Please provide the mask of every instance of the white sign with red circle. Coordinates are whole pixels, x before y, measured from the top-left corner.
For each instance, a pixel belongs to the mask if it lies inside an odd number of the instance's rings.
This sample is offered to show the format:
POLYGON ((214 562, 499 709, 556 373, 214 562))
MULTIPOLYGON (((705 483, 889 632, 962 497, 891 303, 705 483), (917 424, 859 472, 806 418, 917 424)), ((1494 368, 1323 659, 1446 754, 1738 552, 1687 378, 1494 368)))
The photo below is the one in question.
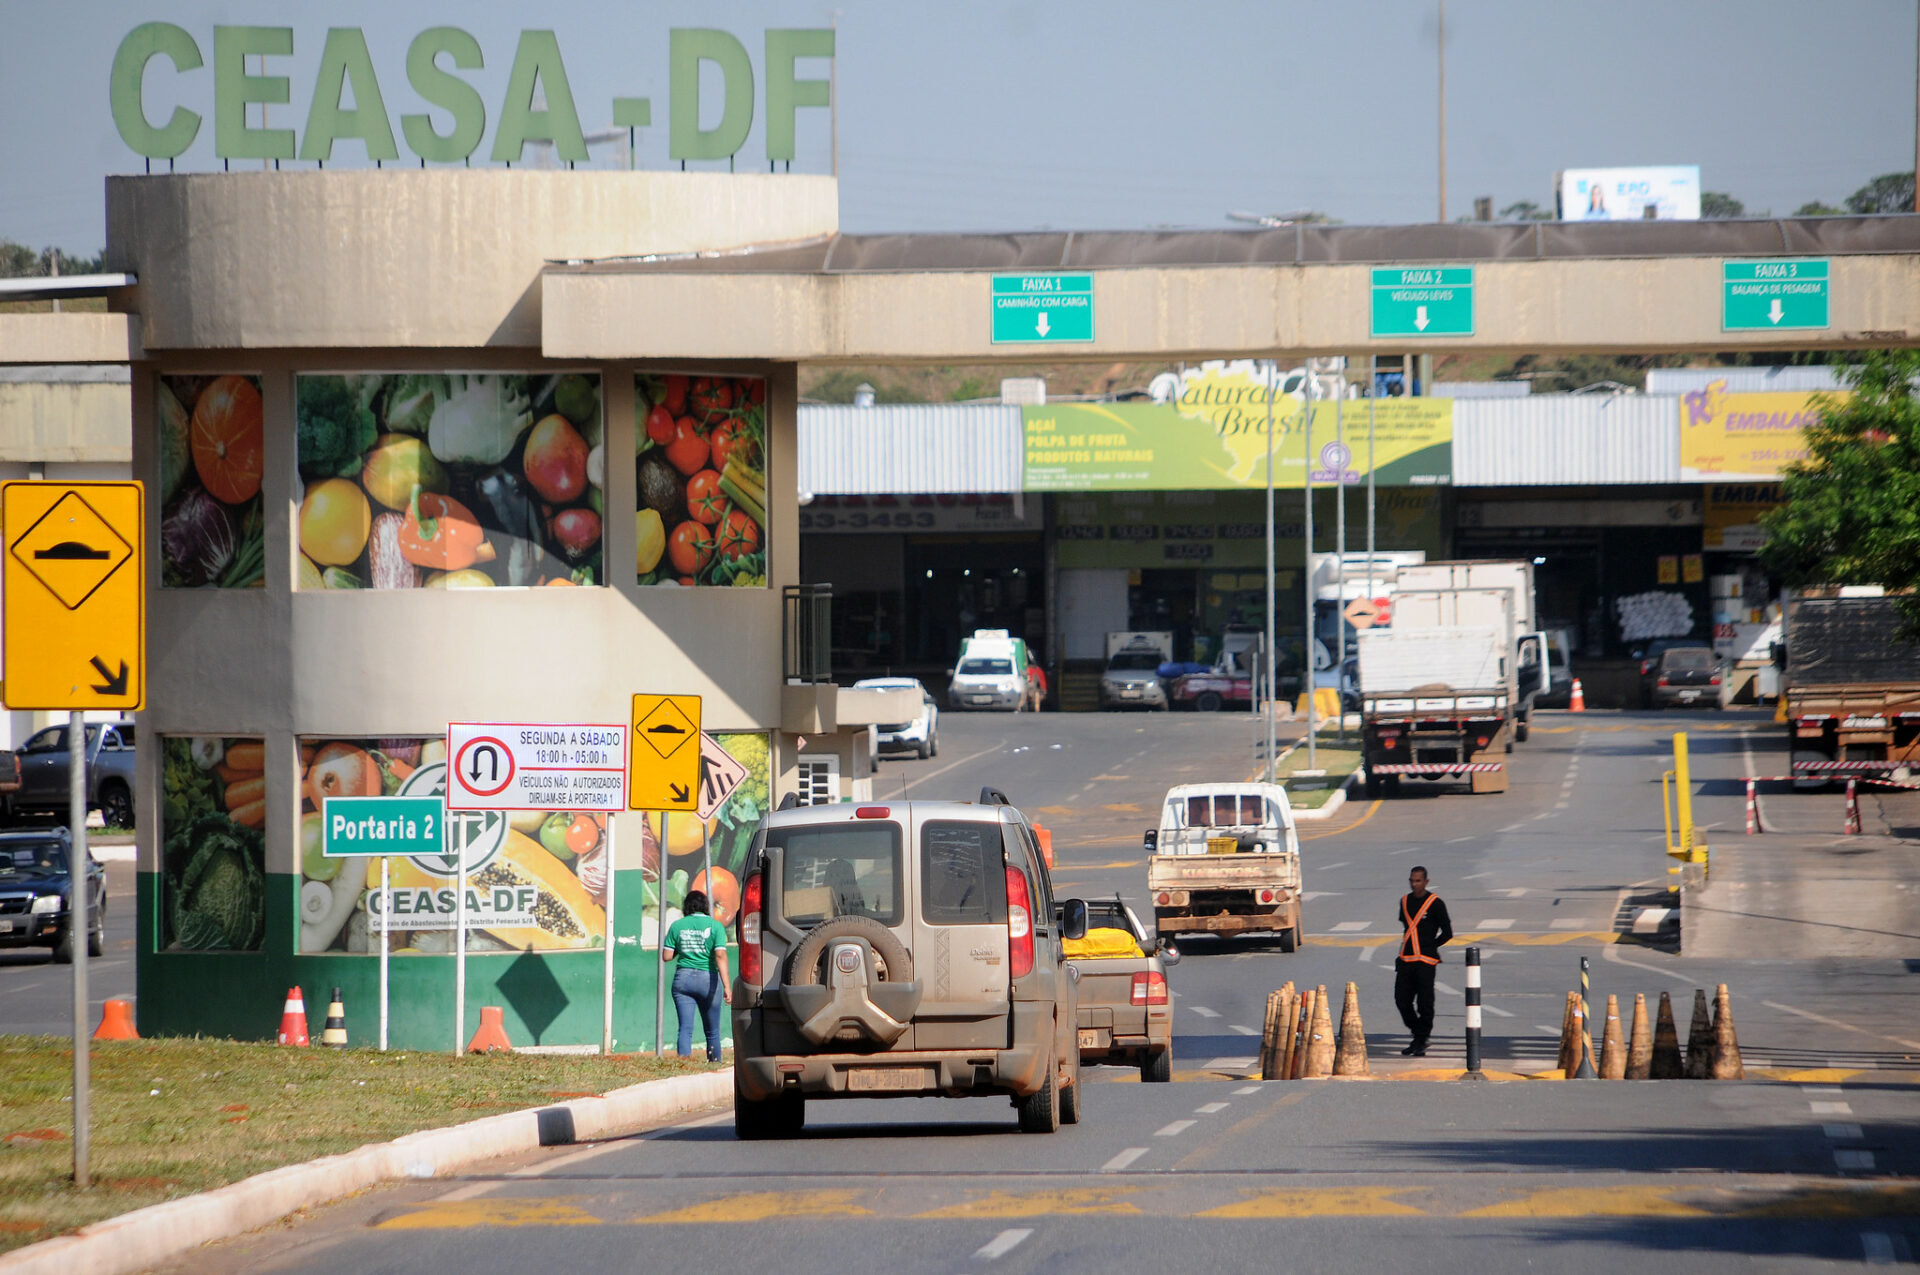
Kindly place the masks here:
POLYGON ((446 804, 449 810, 537 810, 620 811, 627 809, 628 737, 625 724, 531 723, 449 723, 447 738, 446 804))

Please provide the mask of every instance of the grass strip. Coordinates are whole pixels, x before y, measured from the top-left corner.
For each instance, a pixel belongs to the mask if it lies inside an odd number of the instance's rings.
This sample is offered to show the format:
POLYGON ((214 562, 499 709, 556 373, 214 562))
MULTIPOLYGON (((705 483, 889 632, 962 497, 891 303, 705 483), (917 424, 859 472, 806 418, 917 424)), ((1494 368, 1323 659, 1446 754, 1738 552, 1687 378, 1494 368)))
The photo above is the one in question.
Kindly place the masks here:
POLYGON ((1308 754, 1303 740, 1280 758, 1276 770, 1280 781, 1287 785, 1290 804, 1296 809, 1316 809, 1326 804, 1344 785, 1346 778, 1359 768, 1362 758, 1360 750, 1315 742, 1313 769, 1325 770, 1325 787, 1304 788, 1288 781, 1289 777, 1308 768, 1308 754))
POLYGON ((0 1253, 136 1209, 232 1183, 260 1172, 490 1115, 606 1092, 651 1079, 709 1070, 716 1064, 648 1055, 474 1055, 404 1051, 299 1049, 194 1037, 94 1043, 91 1059, 91 1186, 82 1192, 72 1186, 72 1052, 64 1037, 0 1035, 0 1253))

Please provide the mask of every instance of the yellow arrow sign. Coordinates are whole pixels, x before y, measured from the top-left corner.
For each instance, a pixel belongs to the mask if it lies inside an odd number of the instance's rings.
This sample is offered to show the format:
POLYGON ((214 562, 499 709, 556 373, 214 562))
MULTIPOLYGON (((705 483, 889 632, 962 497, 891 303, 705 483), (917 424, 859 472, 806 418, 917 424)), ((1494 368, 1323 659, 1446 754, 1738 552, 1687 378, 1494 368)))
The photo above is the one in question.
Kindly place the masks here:
POLYGON ((634 740, 630 749, 629 808, 639 810, 698 811, 701 764, 701 696, 637 694, 633 697, 631 718, 634 740))
POLYGON ((4 588, 4 697, 9 708, 40 710, 108 709, 130 711, 143 707, 145 678, 143 488, 139 482, 59 483, 14 480, 0 485, 0 539, 6 547, 0 582, 4 588))

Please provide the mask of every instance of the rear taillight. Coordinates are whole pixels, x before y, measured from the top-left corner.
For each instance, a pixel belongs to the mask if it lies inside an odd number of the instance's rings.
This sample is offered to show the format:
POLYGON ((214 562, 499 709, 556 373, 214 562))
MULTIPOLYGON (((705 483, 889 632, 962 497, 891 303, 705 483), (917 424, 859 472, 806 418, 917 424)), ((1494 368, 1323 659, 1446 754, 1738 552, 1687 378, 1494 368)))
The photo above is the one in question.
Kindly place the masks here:
POLYGON ((1665 687, 1669 685, 1669 680, 1667 676, 1663 674, 1657 680, 1657 686, 1665 687))
POLYGON ((855 818, 860 819, 884 819, 890 817, 890 808, 885 806, 862 806, 855 809, 855 818))
POLYGON ((1009 960, 1011 977, 1017 979, 1031 972, 1034 962, 1034 938, 1027 879, 1020 869, 1009 865, 1005 870, 1008 907, 1009 960))
POLYGON ((1476 748, 1484 748, 1489 744, 1490 737, 1484 735, 1476 737, 1476 748))
POLYGON ((1168 892, 1163 891, 1156 894, 1156 904, 1164 906, 1169 905, 1171 897, 1168 892))
POLYGON ((1163 1005, 1168 1003, 1168 986, 1164 975, 1156 971, 1136 972, 1132 977, 1130 999, 1132 1005, 1163 1005))
POLYGON ((1640 674, 1644 676, 1648 675, 1652 669, 1652 661, 1643 660, 1640 664, 1640 674))
POLYGON ((763 875, 757 872, 748 877, 743 887, 739 931, 740 961, 740 978, 749 985, 758 984, 762 976, 762 929, 763 875))
POLYGON ((1721 678, 1716 675, 1709 678, 1709 685, 1717 686, 1721 684, 1721 678))
POLYGON ((1396 748, 1398 744, 1397 738, 1390 736, 1384 736, 1381 741, 1383 748, 1389 750, 1396 748))
POLYGON ((1274 896, 1273 891, 1262 889, 1259 894, 1260 903, 1271 904, 1274 900, 1274 896))

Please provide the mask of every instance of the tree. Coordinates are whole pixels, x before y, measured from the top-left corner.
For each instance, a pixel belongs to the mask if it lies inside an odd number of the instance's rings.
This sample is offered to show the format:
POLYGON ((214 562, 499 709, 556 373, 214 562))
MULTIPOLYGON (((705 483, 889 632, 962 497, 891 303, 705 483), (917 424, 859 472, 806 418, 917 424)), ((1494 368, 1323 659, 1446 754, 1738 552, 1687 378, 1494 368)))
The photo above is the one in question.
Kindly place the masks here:
MULTIPOLYGON (((1822 395, 1815 399, 1816 420, 1807 428, 1808 460, 1790 465, 1782 476, 1784 503, 1763 517, 1768 536, 1762 560, 1790 586, 1817 584, 1880 584, 1890 591, 1920 589, 1920 401, 1914 386, 1920 375, 1920 350, 1868 351, 1845 376, 1852 394, 1844 398, 1822 395)), ((1920 636, 1920 595, 1909 592, 1897 599, 1911 632, 1920 636)))
POLYGON ((1847 210, 1824 203, 1819 200, 1813 200, 1803 205, 1794 211, 1793 216, 1798 217, 1810 217, 1843 215, 1847 210))
POLYGON ((1520 200, 1506 206, 1499 210, 1499 218, 1503 221, 1541 221, 1554 219, 1552 212, 1529 200, 1520 200))
POLYGON ((1875 178, 1847 198, 1846 205, 1849 211, 1859 214, 1892 213, 1910 212, 1915 210, 1915 174, 1910 171, 1885 174, 1875 178))
POLYGON ((1703 219, 1727 219, 1743 217, 1747 214, 1743 202, 1724 192, 1701 191, 1701 215, 1703 219))
POLYGON ((10 240, 0 239, 0 278, 44 277, 53 273, 54 262, 58 261, 58 274, 65 276, 100 272, 100 256, 85 258, 75 257, 58 248, 35 250, 10 240))

